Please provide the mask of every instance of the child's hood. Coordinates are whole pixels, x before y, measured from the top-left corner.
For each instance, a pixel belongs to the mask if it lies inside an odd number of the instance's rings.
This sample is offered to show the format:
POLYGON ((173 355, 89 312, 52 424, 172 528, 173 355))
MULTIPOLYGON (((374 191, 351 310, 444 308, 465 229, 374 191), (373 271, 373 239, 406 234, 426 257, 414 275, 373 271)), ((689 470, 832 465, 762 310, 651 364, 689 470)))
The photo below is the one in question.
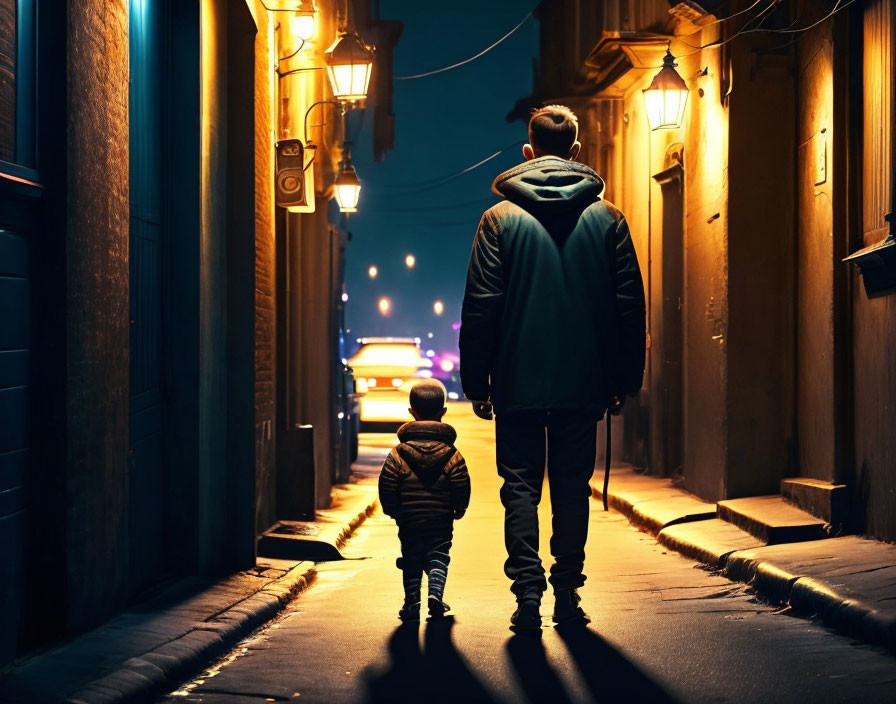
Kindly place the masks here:
POLYGON ((440 470, 446 465, 456 451, 453 444, 457 436, 453 427, 445 423, 434 421, 415 421, 404 424, 398 431, 398 437, 401 443, 396 449, 399 454, 412 469, 425 471, 440 470))

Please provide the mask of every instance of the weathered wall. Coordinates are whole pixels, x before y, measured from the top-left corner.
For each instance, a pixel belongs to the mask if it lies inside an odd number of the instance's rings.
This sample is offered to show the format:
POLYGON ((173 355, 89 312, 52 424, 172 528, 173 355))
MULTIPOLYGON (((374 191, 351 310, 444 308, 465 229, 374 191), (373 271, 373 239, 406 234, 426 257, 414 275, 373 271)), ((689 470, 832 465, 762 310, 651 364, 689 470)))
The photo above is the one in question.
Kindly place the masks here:
MULTIPOLYGON (((855 503, 864 516, 858 515, 859 527, 875 537, 896 541, 896 436, 893 432, 893 414, 896 397, 896 295, 892 293, 872 299, 868 299, 859 276, 853 270, 850 281, 852 294, 852 351, 853 373, 855 503)), ((892 56, 896 39, 893 24, 896 8, 886 0, 871 0, 865 4, 864 17, 858 22, 866 43, 850 86, 862 86, 863 96, 857 89, 849 99, 860 108, 856 132, 864 133, 864 140, 858 140, 861 187, 857 231, 850 244, 852 251, 879 242, 888 229, 883 217, 886 212, 894 210, 893 168, 894 162, 892 125, 894 116, 892 56)), ((855 57, 858 48, 851 47, 855 57)))
POLYGON ((275 447, 276 437, 275 408, 275 363, 276 325, 274 300, 275 274, 274 181, 274 151, 271 138, 276 131, 276 75, 270 68, 276 60, 277 45, 271 17, 257 0, 248 0, 257 24, 255 44, 255 98, 254 102, 255 130, 254 154, 255 162, 255 374, 254 403, 256 494, 256 530, 260 532, 270 527, 276 519, 276 502, 275 447))
MULTIPOLYGON (((684 412, 683 472, 687 489, 706 499, 715 500, 725 496, 728 423, 726 410, 728 387, 728 232, 729 222, 727 204, 729 190, 728 137, 728 112, 723 105, 720 85, 722 74, 718 50, 707 50, 683 59, 679 73, 689 79, 691 88, 684 132, 685 210, 685 227, 683 327, 683 378, 684 412), (709 68, 709 75, 694 78, 704 66, 709 68)), ((716 38, 710 30, 688 39, 705 44, 716 38)))
POLYGON ((797 61, 798 73, 797 171, 796 186, 798 214, 796 236, 797 300, 796 315, 796 415, 798 467, 800 475, 827 481, 835 481, 836 408, 842 400, 835 396, 835 374, 841 371, 835 368, 834 337, 835 313, 834 268, 843 265, 835 260, 832 189, 834 170, 842 166, 833 162, 833 61, 832 22, 821 24, 798 43, 797 61))
POLYGON ((729 106, 728 276, 729 305, 728 336, 728 417, 727 498, 778 493, 781 479, 793 472, 793 226, 794 210, 793 175, 794 123, 792 60, 788 55, 753 51, 762 40, 731 44, 733 84, 729 106))
POLYGON ((124 602, 128 570, 127 475, 128 431, 128 223, 129 211, 128 166, 128 20, 126 0, 73 0, 69 3, 68 64, 68 207, 66 240, 67 280, 67 357, 66 558, 68 628, 80 631, 114 613, 124 602))

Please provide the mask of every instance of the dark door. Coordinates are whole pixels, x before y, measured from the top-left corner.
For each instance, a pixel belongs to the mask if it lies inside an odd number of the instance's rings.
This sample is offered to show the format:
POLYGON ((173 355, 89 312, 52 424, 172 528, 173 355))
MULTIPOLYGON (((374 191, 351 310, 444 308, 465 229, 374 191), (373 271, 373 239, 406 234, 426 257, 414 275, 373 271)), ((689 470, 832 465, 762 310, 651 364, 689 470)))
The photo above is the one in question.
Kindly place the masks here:
POLYGON ((663 476, 680 473, 682 465, 683 413, 683 332, 682 313, 684 294, 683 172, 680 160, 681 150, 680 145, 674 145, 667 154, 665 169, 653 177, 662 189, 662 228, 659 236, 651 244, 651 300, 650 398, 649 465, 652 473, 663 476))
POLYGON ((165 238, 162 223, 162 161, 163 157, 162 96, 161 3, 131 0, 129 17, 130 83, 130 396, 130 444, 129 509, 131 594, 136 593, 160 577, 163 571, 164 509, 163 432, 164 295, 165 238))

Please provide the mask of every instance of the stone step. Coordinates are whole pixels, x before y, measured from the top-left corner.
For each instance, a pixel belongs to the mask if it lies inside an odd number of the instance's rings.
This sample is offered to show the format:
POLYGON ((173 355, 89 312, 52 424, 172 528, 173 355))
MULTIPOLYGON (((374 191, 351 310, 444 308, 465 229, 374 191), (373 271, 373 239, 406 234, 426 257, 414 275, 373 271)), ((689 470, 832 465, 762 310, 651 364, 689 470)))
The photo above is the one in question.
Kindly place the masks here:
POLYGON ((848 490, 846 485, 834 484, 820 480, 807 478, 789 478, 781 481, 781 492, 785 500, 805 511, 829 523, 836 528, 843 526, 847 521, 848 503, 848 490))
POLYGON ((754 536, 766 544, 775 544, 813 540, 827 537, 826 521, 810 514, 785 501, 782 495, 772 495, 720 501, 717 506, 718 517, 738 527, 754 536))

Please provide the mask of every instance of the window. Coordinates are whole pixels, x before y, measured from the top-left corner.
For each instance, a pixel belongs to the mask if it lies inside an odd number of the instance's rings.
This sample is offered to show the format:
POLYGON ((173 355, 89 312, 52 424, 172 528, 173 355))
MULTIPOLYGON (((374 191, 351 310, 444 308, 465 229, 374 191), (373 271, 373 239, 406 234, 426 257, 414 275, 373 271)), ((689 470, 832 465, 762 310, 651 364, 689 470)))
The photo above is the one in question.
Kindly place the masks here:
POLYGON ((16 151, 16 69, 17 59, 16 52, 18 43, 16 35, 16 0, 0 0, 0 160, 15 161, 16 151))
MULTIPOLYGON (((35 145, 35 105, 34 2, 30 0, 0 0, 0 161, 27 167, 34 167, 35 145)), ((0 162, 0 168, 9 169, 0 162)))

